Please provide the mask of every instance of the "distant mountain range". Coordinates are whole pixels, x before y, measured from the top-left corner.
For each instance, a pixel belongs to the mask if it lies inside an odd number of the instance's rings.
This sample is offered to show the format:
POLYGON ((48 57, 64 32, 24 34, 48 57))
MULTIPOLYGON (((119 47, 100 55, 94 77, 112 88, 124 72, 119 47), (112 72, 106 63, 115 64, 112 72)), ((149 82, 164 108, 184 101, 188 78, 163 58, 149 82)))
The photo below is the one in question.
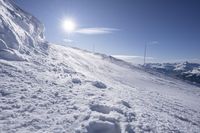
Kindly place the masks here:
POLYGON ((175 77, 181 79, 185 81, 189 81, 191 83, 195 84, 200 85, 200 64, 196 63, 185 62, 181 63, 161 63, 149 63, 145 65, 145 69, 148 71, 152 71, 153 70, 157 72, 165 74, 169 76, 175 77))

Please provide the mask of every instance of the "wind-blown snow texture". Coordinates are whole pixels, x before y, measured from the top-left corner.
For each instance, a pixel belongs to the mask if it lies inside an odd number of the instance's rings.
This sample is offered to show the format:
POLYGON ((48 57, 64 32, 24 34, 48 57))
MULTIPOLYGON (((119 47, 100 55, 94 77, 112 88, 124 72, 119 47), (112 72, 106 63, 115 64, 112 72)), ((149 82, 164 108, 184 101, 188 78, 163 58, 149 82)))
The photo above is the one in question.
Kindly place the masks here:
POLYGON ((1 53, 0 54, 0 58, 6 59, 9 60, 25 60, 22 54, 28 54, 35 49, 43 42, 44 38, 43 33, 44 29, 42 24, 34 17, 25 12, 15 5, 12 0, 0 0, 0 49, 1 53))
MULTIPOLYGON (((34 30, 35 37, 31 38, 34 41, 30 47, 23 38, 16 39, 20 31, 25 31, 24 26, 20 27, 20 22, 27 24, 25 20, 31 16, 20 10, 7 17, 11 21, 4 21, 5 26, 3 29, 3 35, 1 35, 0 48, 2 48, 1 52, 0 67, 0 132, 5 133, 17 132, 23 133, 31 132, 74 133, 123 133, 146 132, 200 132, 200 88, 188 84, 174 79, 161 76, 152 75, 122 61, 105 55, 95 54, 78 49, 51 44, 38 40, 40 36, 42 29, 34 30), (2 50, 13 50, 18 52, 18 57, 22 56, 26 60, 15 60, 16 58, 6 59, 7 55, 2 54, 2 50), (11 32, 6 32, 10 23, 15 23, 19 29, 13 28, 11 32), (25 17, 16 24, 15 19, 10 19, 17 14, 25 17), (10 45, 8 41, 13 39, 13 35, 15 44, 10 45), (19 46, 22 51, 13 47, 15 45, 19 46), (29 52, 22 52, 23 50, 29 52)), ((1 17, 1 21, 4 19, 3 15, 10 11, 2 11, 9 7, 10 10, 19 9, 11 2, 0 0, 1 17)), ((33 29, 37 29, 37 25, 42 25, 35 19, 29 21, 29 26, 33 24, 33 29)), ((24 36, 26 41, 30 36, 28 34, 24 36)))

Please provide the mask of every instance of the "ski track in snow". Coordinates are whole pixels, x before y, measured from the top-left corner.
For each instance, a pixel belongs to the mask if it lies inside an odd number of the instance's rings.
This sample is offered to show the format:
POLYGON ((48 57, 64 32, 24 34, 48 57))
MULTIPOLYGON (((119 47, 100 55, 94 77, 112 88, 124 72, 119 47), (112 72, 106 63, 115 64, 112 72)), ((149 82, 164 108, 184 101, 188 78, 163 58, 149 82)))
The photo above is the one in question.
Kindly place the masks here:
POLYGON ((199 88, 167 77, 157 77, 137 69, 122 66, 113 63, 99 55, 95 55, 91 53, 71 48, 65 48, 61 46, 51 45, 49 49, 49 55, 38 55, 28 61, 24 61, 20 62, 0 60, 0 132, 48 132, 59 133, 63 132, 70 133, 116 133, 153 132, 200 132, 200 92, 199 88))

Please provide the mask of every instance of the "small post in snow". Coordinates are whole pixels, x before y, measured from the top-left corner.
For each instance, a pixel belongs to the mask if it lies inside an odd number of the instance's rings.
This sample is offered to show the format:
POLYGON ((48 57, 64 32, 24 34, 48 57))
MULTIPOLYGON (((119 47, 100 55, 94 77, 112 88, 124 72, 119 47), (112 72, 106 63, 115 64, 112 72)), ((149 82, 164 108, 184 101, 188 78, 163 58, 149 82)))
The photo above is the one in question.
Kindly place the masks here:
POLYGON ((144 67, 146 63, 146 56, 147 48, 147 44, 145 44, 144 55, 144 65, 143 63, 144 67))
POLYGON ((95 44, 93 44, 92 48, 92 52, 95 53, 95 44))
POLYGON ((147 51, 147 45, 158 44, 158 41, 151 41, 153 42, 145 43, 144 56, 144 62, 143 66, 145 67, 146 63, 146 59, 147 51))

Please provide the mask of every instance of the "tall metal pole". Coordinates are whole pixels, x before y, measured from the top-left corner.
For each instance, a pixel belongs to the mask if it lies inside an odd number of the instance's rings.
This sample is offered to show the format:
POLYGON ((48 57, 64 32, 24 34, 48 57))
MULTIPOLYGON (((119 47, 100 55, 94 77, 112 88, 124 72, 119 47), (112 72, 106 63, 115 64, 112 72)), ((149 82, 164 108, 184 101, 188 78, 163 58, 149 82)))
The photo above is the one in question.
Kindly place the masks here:
POLYGON ((93 49, 92 50, 94 54, 95 52, 95 44, 93 44, 93 49))
POLYGON ((144 65, 143 63, 144 67, 146 63, 146 56, 147 48, 147 44, 145 44, 144 55, 144 65))
POLYGON ((71 45, 69 44, 70 42, 70 34, 71 33, 67 32, 67 45, 71 45))

